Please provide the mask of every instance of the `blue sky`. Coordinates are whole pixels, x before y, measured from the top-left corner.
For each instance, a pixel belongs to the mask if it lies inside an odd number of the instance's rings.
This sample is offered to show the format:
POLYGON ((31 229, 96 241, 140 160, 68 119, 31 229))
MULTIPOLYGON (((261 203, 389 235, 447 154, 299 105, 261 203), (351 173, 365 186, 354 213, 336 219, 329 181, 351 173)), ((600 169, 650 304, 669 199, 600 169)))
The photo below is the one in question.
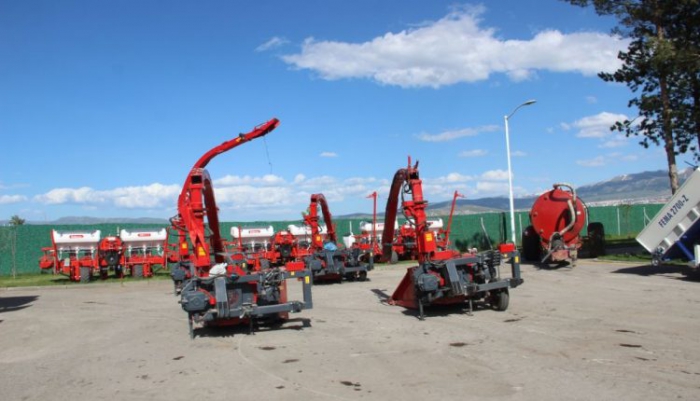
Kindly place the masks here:
POLYGON ((662 148, 643 149, 634 138, 627 139, 609 131, 610 123, 635 113, 626 107, 631 94, 625 86, 602 82, 595 73, 618 68, 617 53, 627 42, 608 35, 615 21, 556 0, 468 2, 400 0, 306 1, 0 1, 0 134, 4 148, 0 173, 0 220, 16 214, 28 220, 51 220, 65 216, 128 217, 170 217, 176 213, 176 198, 193 163, 210 148, 276 116, 282 125, 270 134, 217 157, 209 165, 223 221, 298 219, 313 193, 324 193, 334 214, 372 211, 368 193, 379 191, 381 209, 394 171, 406 166, 408 154, 419 161, 426 199, 432 202, 448 200, 455 189, 472 198, 507 195, 507 165, 503 117, 530 98, 538 102, 520 109, 509 119, 515 194, 522 195, 540 193, 557 181, 582 186, 623 174, 667 168, 662 148))

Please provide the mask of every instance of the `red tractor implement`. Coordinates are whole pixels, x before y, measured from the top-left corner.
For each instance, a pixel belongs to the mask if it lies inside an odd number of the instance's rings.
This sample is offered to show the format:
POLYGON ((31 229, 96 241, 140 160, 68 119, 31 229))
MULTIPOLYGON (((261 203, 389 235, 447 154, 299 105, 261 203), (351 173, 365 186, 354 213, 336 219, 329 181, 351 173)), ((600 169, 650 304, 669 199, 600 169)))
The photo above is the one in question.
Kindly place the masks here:
POLYGON ((455 210, 457 198, 464 198, 465 196, 461 194, 457 191, 455 191, 453 197, 450 214, 448 220, 448 224, 446 229, 443 229, 442 220, 441 218, 437 223, 430 226, 431 230, 437 230, 437 245, 439 249, 444 250, 449 249, 450 245, 450 236, 454 212, 455 210))
MULTIPOLYGON (((522 238, 523 255, 526 260, 535 261, 544 264, 563 264, 569 262, 575 267, 579 252, 583 244, 583 238, 580 234, 587 221, 587 208, 583 201, 578 197, 574 188, 568 184, 558 183, 553 185, 553 189, 542 194, 535 201, 530 212, 531 225, 524 230, 522 238)), ((596 233, 602 229, 602 225, 598 223, 592 223, 588 225, 589 237, 597 238, 596 233)))
POLYGON ((52 247, 46 247, 42 249, 44 253, 39 262, 40 268, 45 269, 52 269, 55 274, 62 274, 67 276, 71 281, 82 282, 87 282, 91 280, 94 272, 99 271, 100 266, 99 257, 100 230, 96 230, 92 232, 83 231, 61 232, 52 229, 52 247))
POLYGON ((123 240, 118 236, 108 236, 101 239, 99 243, 99 274, 102 279, 107 279, 110 271, 114 272, 115 276, 119 278, 123 277, 124 255, 123 240))
POLYGON ((294 271, 304 269, 304 265, 303 258, 309 254, 308 248, 302 247, 297 237, 288 230, 283 230, 275 233, 272 239, 270 249, 264 256, 264 260, 269 261, 270 266, 281 266, 294 271))
POLYGON ((468 303, 470 313, 473 309, 473 301, 485 300, 493 309, 502 311, 507 309, 509 302, 509 288, 514 288, 523 283, 520 273, 519 256, 515 251, 511 256, 511 278, 500 277, 501 255, 498 251, 487 251, 479 253, 459 254, 455 251, 438 249, 435 233, 429 230, 425 210, 429 204, 423 197, 422 182, 419 176, 418 161, 413 167, 409 156, 407 168, 399 169, 394 176, 386 207, 385 230, 383 234, 384 255, 391 253, 393 234, 393 227, 397 212, 399 195, 401 199, 401 208, 406 219, 414 222, 416 233, 416 245, 418 253, 418 265, 407 269, 406 274, 390 298, 388 303, 418 310, 418 317, 423 320, 425 306, 468 303))
POLYGON ((312 194, 308 213, 304 215, 304 222, 310 229, 311 233, 310 254, 304 259, 306 267, 313 273, 314 281, 335 281, 340 282, 344 279, 351 281, 357 280, 366 281, 368 271, 373 269, 373 259, 370 254, 369 263, 363 263, 359 260, 362 253, 360 248, 338 249, 336 229, 332 221, 332 217, 324 194, 312 194), (318 209, 320 205, 326 229, 325 239, 322 233, 322 227, 319 223, 319 216, 318 209))
POLYGON ((350 227, 350 233, 343 238, 343 242, 346 248, 359 249, 361 256, 361 260, 368 262, 380 257, 382 249, 379 243, 378 237, 383 231, 384 223, 377 223, 377 193, 376 191, 366 197, 373 199, 373 218, 372 222, 360 222, 359 226, 360 234, 355 236, 352 232, 352 227, 350 227))
POLYGON ((238 252, 245 253, 246 255, 257 254, 264 254, 269 248, 271 239, 275 234, 273 226, 263 227, 242 227, 232 226, 230 233, 232 237, 232 241, 226 244, 227 246, 238 252))
POLYGON ((252 332, 255 322, 264 318, 273 320, 286 319, 289 313, 312 308, 311 289, 311 274, 301 266, 297 269, 274 266, 252 266, 243 258, 226 253, 220 232, 219 221, 212 180, 205 167, 216 156, 254 139, 264 136, 274 130, 279 124, 279 120, 272 119, 249 132, 223 143, 204 154, 195 164, 187 176, 178 200, 178 214, 170 219, 174 229, 186 233, 191 251, 190 261, 185 265, 189 269, 174 269, 171 273, 175 282, 182 282, 180 306, 187 312, 191 338, 195 337, 195 327, 200 325, 217 326, 248 324, 252 332), (301 278, 304 301, 287 301, 287 280, 301 278))
POLYGON ((122 229, 120 232, 120 238, 123 244, 123 264, 124 268, 128 274, 135 278, 148 278, 153 276, 159 265, 162 268, 167 267, 169 261, 168 256, 168 235, 167 231, 164 227, 163 229, 145 230, 130 230, 122 229))

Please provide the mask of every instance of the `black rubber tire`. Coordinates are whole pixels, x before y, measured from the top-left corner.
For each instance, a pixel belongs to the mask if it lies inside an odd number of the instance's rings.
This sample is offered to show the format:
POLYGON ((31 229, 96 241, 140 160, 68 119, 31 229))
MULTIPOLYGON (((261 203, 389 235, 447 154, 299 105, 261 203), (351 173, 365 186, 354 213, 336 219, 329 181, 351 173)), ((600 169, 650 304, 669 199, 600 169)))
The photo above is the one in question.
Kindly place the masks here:
POLYGON ((91 277, 92 268, 88 267, 80 267, 80 282, 83 283, 87 283, 90 281, 91 277))
POLYGON ((528 235, 522 235, 522 242, 523 258, 528 261, 539 261, 541 256, 541 252, 540 237, 535 232, 534 227, 530 226, 524 231, 528 231, 531 233, 528 235))
POLYGON ((132 268, 132 274, 133 278, 140 279, 144 278, 143 265, 137 264, 139 265, 134 265, 132 268))
POLYGON ((367 271, 360 271, 358 276, 358 280, 361 281, 366 281, 367 279, 367 271))
POLYGON ((504 311, 508 309, 509 303, 509 295, 508 291, 500 291, 492 296, 492 304, 493 308, 497 311, 504 311))
POLYGON ((594 258, 601 256, 605 254, 605 232, 603 224, 599 222, 593 222, 588 225, 587 229, 588 233, 588 244, 589 257, 594 258))

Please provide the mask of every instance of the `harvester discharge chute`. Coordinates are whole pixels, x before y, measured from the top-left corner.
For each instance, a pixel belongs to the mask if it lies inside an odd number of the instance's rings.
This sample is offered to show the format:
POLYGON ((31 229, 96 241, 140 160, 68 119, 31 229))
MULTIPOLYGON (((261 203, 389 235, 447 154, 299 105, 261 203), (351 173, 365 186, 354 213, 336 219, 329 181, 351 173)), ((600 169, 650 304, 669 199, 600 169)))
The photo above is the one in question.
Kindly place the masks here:
POLYGON ((251 331, 256 320, 266 318, 275 320, 286 319, 289 313, 312 308, 311 289, 311 273, 304 269, 290 269, 283 266, 264 266, 260 264, 250 264, 245 257, 235 254, 226 254, 220 231, 218 213, 211 179, 205 167, 215 156, 273 131, 279 124, 279 120, 273 119, 248 132, 219 145, 203 155, 194 165, 188 175, 178 200, 178 214, 170 220, 175 230, 186 234, 190 255, 187 260, 171 273, 176 284, 181 283, 181 306, 188 315, 190 337, 195 337, 195 325, 208 325, 213 326, 249 324, 251 331), (303 296, 303 301, 287 301, 287 279, 301 279, 303 296))
POLYGON ((351 281, 358 280, 362 281, 366 280, 368 271, 373 269, 373 259, 370 254, 368 264, 361 261, 362 252, 358 247, 342 249, 338 247, 336 229, 332 221, 332 217, 324 194, 312 194, 308 213, 304 215, 304 222, 310 230, 310 254, 304 258, 305 264, 312 273, 315 281, 341 281, 345 279, 351 281), (319 224, 319 216, 318 209, 320 205, 325 225, 325 237, 323 233, 323 226, 319 224))
POLYGON ((461 254, 455 250, 439 249, 435 233, 429 229, 425 210, 429 203, 423 198, 422 183, 419 177, 418 162, 413 167, 409 157, 408 167, 397 171, 394 177, 386 207, 385 230, 383 234, 383 255, 391 254, 394 226, 400 195, 402 211, 407 220, 412 221, 415 226, 418 265, 408 268, 404 277, 390 298, 388 303, 418 310, 420 319, 424 319, 424 306, 468 303, 470 312, 473 308, 473 301, 484 300, 496 310, 506 310, 509 303, 509 288, 514 288, 523 283, 520 273, 519 256, 516 250, 510 254, 511 277, 501 277, 500 273, 503 256, 497 251, 461 254))

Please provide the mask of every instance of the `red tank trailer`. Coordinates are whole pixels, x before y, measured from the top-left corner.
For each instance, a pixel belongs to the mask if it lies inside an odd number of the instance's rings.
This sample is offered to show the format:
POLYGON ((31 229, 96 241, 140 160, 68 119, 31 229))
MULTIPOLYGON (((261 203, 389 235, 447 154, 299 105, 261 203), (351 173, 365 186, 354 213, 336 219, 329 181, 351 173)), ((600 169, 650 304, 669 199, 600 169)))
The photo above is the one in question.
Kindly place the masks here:
MULTIPOLYGON (((532 206, 530 213, 531 225, 524 230, 522 238, 523 255, 525 259, 545 264, 554 263, 561 264, 570 261, 571 265, 575 265, 584 241, 581 232, 587 221, 587 208, 584 202, 578 197, 574 188, 570 184, 558 183, 553 185, 553 189, 540 195, 532 206)), ((592 223, 588 225, 589 237, 599 239, 603 236, 601 223, 592 223)))

